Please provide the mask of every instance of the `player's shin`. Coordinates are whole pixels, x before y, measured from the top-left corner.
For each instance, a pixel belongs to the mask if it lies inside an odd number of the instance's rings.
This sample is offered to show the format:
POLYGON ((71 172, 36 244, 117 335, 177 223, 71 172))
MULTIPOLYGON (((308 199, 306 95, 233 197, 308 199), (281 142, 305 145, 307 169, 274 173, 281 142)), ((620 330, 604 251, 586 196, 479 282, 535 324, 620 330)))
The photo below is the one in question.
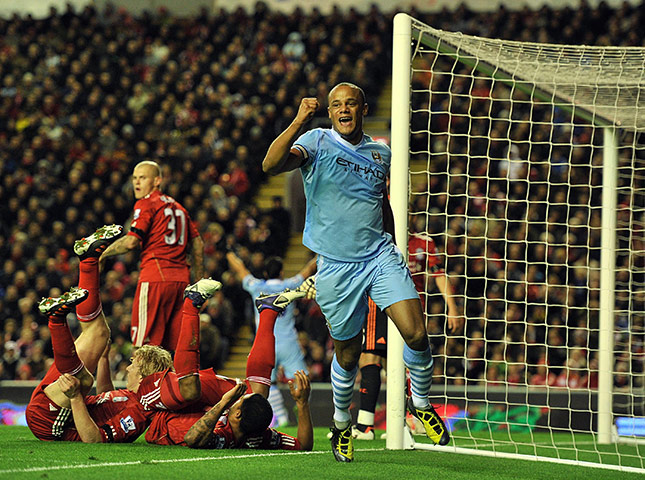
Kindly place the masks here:
POLYGON ((333 395, 334 409, 334 422, 337 429, 342 430, 347 428, 351 422, 351 417, 349 409, 352 399, 354 383, 358 370, 357 366, 351 370, 345 370, 339 363, 335 353, 334 355, 331 367, 331 379, 333 395))
POLYGON ((77 353, 72 335, 68 325, 64 320, 60 322, 61 317, 54 316, 50 316, 49 325, 51 336, 52 347, 54 355, 54 362, 57 369, 60 373, 67 373, 74 375, 83 369, 84 365, 77 353))
POLYGON ((99 275, 98 258, 88 257, 80 262, 79 267, 79 287, 88 290, 89 294, 85 300, 77 305, 76 310, 79 321, 84 322, 89 322, 95 319, 102 311, 102 307, 99 292, 99 275))
POLYGON ((197 374, 199 369, 200 357, 199 347, 200 341, 199 318, 199 309, 193 305, 193 301, 189 298, 185 298, 183 305, 183 314, 179 337, 177 341, 175 356, 174 361, 175 370, 179 379, 191 375, 197 374))
POLYGON ((261 311, 257 330, 254 342, 248 357, 246 373, 248 380, 268 386, 271 384, 271 374, 275 364, 275 337, 273 332, 278 312, 268 308, 261 311))
POLYGON ((361 368, 360 401, 360 408, 357 419, 357 429, 361 432, 365 433, 374 427, 374 416, 375 412, 381 385, 380 373, 381 371, 381 365, 377 364, 370 364, 361 368))

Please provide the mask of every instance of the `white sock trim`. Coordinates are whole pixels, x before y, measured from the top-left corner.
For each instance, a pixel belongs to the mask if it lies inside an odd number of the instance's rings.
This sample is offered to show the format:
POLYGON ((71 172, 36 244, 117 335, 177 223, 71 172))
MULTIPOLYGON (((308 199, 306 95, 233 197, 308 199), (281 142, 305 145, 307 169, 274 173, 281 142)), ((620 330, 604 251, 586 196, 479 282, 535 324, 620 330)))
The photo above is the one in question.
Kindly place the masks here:
POLYGON ((374 426, 374 423, 375 413, 364 410, 359 410, 357 418, 357 423, 361 425, 370 426, 374 426))

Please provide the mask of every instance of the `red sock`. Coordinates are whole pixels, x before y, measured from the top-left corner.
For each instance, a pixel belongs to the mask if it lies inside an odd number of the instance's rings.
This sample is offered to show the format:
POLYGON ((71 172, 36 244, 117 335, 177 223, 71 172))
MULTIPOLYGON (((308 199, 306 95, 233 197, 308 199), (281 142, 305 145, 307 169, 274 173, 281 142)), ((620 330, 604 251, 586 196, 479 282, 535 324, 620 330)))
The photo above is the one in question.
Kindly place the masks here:
POLYGON ((51 334, 51 338, 54 355, 54 362, 57 370, 61 373, 68 373, 73 375, 79 372, 84 366, 77 353, 72 335, 68 325, 64 320, 65 317, 49 316, 49 327, 51 334))
POLYGON ((267 308, 260 312, 260 318, 254 342, 248 357, 246 373, 247 380, 267 385, 271 385, 271 374, 275 364, 275 343, 274 328, 276 319, 279 313, 275 311, 267 308))
POLYGON ((99 294, 99 271, 97 258, 88 258, 80 262, 79 269, 79 287, 88 290, 89 294, 87 298, 76 306, 76 311, 78 319, 83 322, 88 322, 93 320, 101 313, 102 307, 99 294))
POLYGON ((198 373, 200 360, 199 347, 200 340, 199 321, 199 309, 194 306, 191 299, 185 298, 183 306, 183 314, 179 337, 177 341, 174 361, 174 365, 177 376, 179 378, 198 373))

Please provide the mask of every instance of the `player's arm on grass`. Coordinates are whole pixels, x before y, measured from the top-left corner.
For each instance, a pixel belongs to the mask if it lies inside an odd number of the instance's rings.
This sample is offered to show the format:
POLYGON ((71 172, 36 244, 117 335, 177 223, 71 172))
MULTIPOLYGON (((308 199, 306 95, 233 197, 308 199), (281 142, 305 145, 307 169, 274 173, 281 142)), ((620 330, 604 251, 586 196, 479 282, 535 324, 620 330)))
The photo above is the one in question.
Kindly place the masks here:
POLYGON ((294 379, 289 381, 289 387, 292 398, 296 401, 298 415, 298 424, 297 437, 301 450, 312 451, 314 442, 313 431, 313 426, 310 409, 309 400, 311 389, 309 378, 305 372, 301 370, 295 372, 294 379))
POLYGON ((198 421, 193 424, 184 437, 184 440, 189 447, 194 448, 203 448, 208 446, 213 436, 213 430, 219 419, 225 410, 229 408, 232 404, 244 395, 246 391, 246 385, 243 383, 239 383, 223 395, 220 401, 202 416, 198 421))
POLYGON ((80 381, 74 376, 67 374, 63 374, 58 380, 60 387, 63 392, 70 400, 73 418, 76 429, 83 443, 103 443, 103 438, 98 427, 90 415, 87 409, 84 398, 80 391, 80 381))
POLYGON ((316 98, 303 98, 301 102, 296 116, 292 122, 271 144, 263 161, 262 166, 264 172, 274 175, 299 168, 302 164, 303 156, 299 150, 291 147, 299 135, 304 125, 312 118, 319 106, 319 104, 316 98))

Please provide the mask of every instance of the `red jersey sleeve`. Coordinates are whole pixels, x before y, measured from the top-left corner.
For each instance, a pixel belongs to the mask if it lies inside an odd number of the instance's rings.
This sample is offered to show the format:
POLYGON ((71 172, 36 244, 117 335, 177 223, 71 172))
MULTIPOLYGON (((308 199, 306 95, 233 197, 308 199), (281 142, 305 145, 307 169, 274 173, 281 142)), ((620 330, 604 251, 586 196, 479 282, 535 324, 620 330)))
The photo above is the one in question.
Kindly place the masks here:
POLYGON ((135 441, 147 429, 152 417, 152 412, 145 412, 138 402, 134 402, 118 414, 111 418, 103 424, 99 426, 103 439, 104 443, 129 443, 135 441))
MULTIPOLYGON (((285 450, 300 450, 300 443, 296 438, 282 432, 269 428, 263 434, 261 438, 262 440, 258 446, 249 446, 248 448, 268 449, 285 450)), ((247 443, 251 442, 254 439, 248 438, 247 443)))
POLYGON ((419 273, 426 271, 434 276, 445 273, 441 265, 441 260, 437 252, 436 244, 431 237, 424 235, 415 235, 410 237, 408 246, 409 264, 412 274, 419 273))
MULTIPOLYGON (((127 443, 135 441, 147 428, 152 416, 152 412, 146 412, 135 397, 130 392, 123 390, 104 392, 100 395, 88 396, 85 403, 92 418, 98 427, 104 443, 127 443)), ((80 436, 75 428, 67 428, 61 440, 72 441, 81 441, 80 436)))
POLYGON ((246 437, 240 441, 236 441, 229 424, 224 421, 219 421, 213 431, 213 435, 209 447, 217 449, 233 448, 250 449, 277 450, 300 450, 300 445, 297 439, 291 436, 273 429, 269 428, 259 435, 246 437))

